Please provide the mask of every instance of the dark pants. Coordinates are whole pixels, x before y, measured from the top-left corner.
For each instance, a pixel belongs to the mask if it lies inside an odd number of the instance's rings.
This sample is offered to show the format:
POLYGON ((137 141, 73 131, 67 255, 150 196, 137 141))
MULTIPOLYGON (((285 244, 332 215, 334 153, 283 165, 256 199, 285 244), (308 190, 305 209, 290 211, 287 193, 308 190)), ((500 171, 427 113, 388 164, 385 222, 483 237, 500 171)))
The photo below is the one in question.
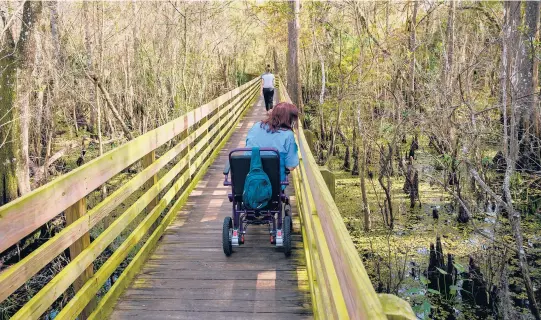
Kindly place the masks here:
POLYGON ((273 88, 263 88, 263 95, 264 97, 266 110, 268 111, 273 108, 273 104, 274 90, 273 88))

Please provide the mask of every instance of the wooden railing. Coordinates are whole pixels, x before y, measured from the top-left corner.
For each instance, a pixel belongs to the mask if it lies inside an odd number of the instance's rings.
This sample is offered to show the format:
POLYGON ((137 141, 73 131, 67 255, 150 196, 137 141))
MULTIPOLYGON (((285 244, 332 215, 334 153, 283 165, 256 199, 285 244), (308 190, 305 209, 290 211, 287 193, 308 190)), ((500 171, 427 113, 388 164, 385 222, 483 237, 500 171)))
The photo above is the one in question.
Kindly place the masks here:
MULTIPOLYGON (((312 300, 313 312, 317 319, 416 319, 410 305, 405 301, 393 295, 381 294, 376 294, 358 253, 343 222, 342 218, 309 147, 300 123, 296 135, 299 152, 300 164, 297 170, 293 171, 293 180, 295 195, 302 226, 302 233, 307 264, 308 276, 312 300)), ((283 85, 279 80, 279 93, 280 101, 292 102, 283 85)))
POLYGON ((15 314, 12 319, 38 319, 73 284, 76 294, 58 314, 56 319, 103 319, 108 315, 121 293, 137 273, 163 233, 200 179, 204 174, 234 130, 233 129, 258 93, 259 81, 255 79, 186 114, 115 149, 69 173, 0 208, 0 253, 34 232, 64 211, 66 219, 66 227, 19 262, 0 273, 0 302, 5 300, 56 257, 69 248, 71 261, 15 314), (120 172, 140 160, 144 169, 117 190, 87 212, 86 197, 120 172), (89 231, 112 212, 119 205, 144 185, 146 192, 114 220, 104 226, 105 230, 94 240, 90 241, 89 231), (139 223, 95 273, 93 266, 94 260, 132 223, 139 223), (138 252, 100 301, 96 301, 97 293, 114 271, 121 264, 136 245, 140 246, 138 252), (169 145, 174 145, 156 160, 156 149, 162 150, 169 145), (158 180, 156 175, 168 165, 172 167, 158 180))

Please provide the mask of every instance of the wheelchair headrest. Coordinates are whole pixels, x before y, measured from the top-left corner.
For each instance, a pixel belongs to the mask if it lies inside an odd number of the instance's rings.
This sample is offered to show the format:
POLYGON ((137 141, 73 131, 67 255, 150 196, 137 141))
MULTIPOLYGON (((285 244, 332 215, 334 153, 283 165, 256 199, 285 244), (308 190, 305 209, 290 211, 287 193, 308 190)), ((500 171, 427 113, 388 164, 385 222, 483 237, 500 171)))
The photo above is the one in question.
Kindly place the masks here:
MULTIPOLYGON (((231 177, 231 181, 233 185, 235 195, 242 194, 244 186, 244 182, 249 171, 250 171, 251 153, 251 148, 239 148, 231 151, 229 155, 229 161, 231 177)), ((270 148, 261 148, 260 150, 262 165, 263 169, 270 179, 273 189, 273 195, 279 196, 281 190, 280 167, 280 158, 279 153, 276 149, 270 148)))

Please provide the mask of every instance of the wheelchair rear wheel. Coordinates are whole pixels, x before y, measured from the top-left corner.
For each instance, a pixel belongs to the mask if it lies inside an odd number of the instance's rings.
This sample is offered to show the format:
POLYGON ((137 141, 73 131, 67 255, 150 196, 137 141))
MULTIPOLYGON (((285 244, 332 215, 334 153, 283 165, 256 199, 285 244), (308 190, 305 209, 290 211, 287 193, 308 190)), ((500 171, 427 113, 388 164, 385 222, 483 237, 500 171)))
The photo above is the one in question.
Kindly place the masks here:
POLYGON ((284 207, 284 214, 285 216, 289 216, 291 218, 290 221, 291 222, 290 227, 291 232, 293 232, 293 227, 292 220, 291 216, 292 216, 291 210, 291 206, 288 204, 287 203, 284 207))
POLYGON ((224 220, 223 225, 222 240, 224 255, 229 256, 233 253, 232 246, 232 238, 233 228, 232 221, 231 217, 226 217, 224 220))
POLYGON ((292 223, 291 218, 290 216, 285 216, 283 226, 283 243, 284 253, 286 257, 289 257, 291 254, 292 245, 291 240, 291 227, 292 223))

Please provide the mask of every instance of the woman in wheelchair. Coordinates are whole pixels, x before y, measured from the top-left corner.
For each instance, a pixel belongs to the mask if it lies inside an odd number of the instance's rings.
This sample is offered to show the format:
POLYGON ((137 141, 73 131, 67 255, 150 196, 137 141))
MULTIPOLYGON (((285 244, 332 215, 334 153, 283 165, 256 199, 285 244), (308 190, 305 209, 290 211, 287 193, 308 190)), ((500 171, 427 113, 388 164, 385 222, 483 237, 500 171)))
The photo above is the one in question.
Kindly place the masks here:
MULTIPOLYGON (((297 145, 294 136, 293 129, 298 119, 298 110, 296 106, 290 103, 283 102, 278 104, 272 109, 270 114, 265 120, 258 122, 252 127, 248 133, 246 141, 246 148, 258 147, 263 148, 272 148, 277 149, 280 155, 280 170, 281 180, 284 181, 286 177, 286 168, 290 171, 294 170, 299 164, 299 159, 297 153, 297 145)), ((285 184, 281 189, 285 189, 285 184)))
POLYGON ((224 170, 225 179, 224 185, 231 186, 231 192, 228 197, 233 207, 232 216, 224 218, 222 240, 224 253, 228 256, 232 254, 234 246, 238 246, 244 244, 247 225, 268 225, 270 234, 270 242, 278 247, 282 247, 287 258, 291 253, 291 235, 293 227, 289 199, 284 190, 288 183, 287 174, 299 165, 299 160, 293 131, 298 117, 298 111, 295 105, 288 103, 279 103, 272 110, 265 120, 256 123, 249 131, 246 141, 246 148, 233 149, 229 153, 229 160, 224 170), (263 180, 250 180, 259 182, 266 179, 263 190, 258 183, 252 188, 252 182, 245 182, 258 176, 257 169, 265 172, 263 180), (265 198, 260 206, 253 206, 253 196, 265 198))

